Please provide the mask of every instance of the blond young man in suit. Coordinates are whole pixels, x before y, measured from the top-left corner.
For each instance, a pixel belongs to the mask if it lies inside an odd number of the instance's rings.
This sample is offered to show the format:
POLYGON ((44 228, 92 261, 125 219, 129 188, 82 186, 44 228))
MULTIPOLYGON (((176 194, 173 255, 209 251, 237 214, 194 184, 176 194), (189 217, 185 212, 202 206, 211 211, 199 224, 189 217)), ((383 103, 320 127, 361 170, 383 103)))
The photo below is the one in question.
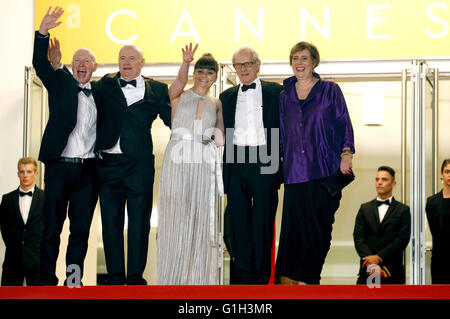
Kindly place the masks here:
POLYGON ((0 227, 2 236, 6 246, 6 250, 1 281, 2 286, 8 286, 37 285, 39 280, 40 252, 40 243, 43 226, 44 191, 35 185, 35 180, 38 175, 36 162, 33 158, 25 157, 18 161, 18 175, 20 183, 19 187, 10 193, 3 195, 0 207, 0 227))

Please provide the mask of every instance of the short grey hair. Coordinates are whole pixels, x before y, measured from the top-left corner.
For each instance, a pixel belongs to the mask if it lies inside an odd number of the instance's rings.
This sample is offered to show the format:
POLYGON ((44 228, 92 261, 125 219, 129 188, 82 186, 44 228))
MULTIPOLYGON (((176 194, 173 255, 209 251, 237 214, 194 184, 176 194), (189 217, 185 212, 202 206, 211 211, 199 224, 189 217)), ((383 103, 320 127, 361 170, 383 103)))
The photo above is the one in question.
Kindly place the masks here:
MULTIPOLYGON (((96 59, 96 55, 92 52, 93 51, 87 48, 81 48, 79 49, 75 52, 73 56, 77 55, 75 54, 81 51, 85 51, 89 53, 89 56, 90 54, 93 60, 94 65, 95 64, 97 63, 96 59)), ((72 59, 73 61, 73 58, 72 59)))
POLYGON ((122 46, 120 50, 119 51, 119 59, 120 57, 120 52, 125 48, 129 48, 127 47, 135 49, 142 57, 143 58, 144 58, 144 54, 142 48, 141 48, 135 44, 127 44, 123 46, 122 46))
POLYGON ((250 52, 252 59, 253 62, 260 62, 260 59, 258 54, 254 48, 249 46, 241 46, 237 48, 233 54, 232 59, 232 63, 236 62, 235 61, 235 56, 240 53, 244 51, 250 52))

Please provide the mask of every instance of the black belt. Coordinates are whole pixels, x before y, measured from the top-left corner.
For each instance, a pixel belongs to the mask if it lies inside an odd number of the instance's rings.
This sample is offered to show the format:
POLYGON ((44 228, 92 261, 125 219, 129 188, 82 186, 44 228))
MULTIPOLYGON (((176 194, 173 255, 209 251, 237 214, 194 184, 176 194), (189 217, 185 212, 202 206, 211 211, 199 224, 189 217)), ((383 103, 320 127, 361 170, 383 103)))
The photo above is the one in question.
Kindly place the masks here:
POLYGON ((57 160, 60 162, 78 164, 89 163, 95 161, 95 158, 75 158, 65 157, 61 157, 57 160))
POLYGON ((112 159, 120 157, 122 157, 125 155, 122 153, 109 153, 101 151, 99 154, 99 158, 101 159, 104 158, 108 158, 112 159))

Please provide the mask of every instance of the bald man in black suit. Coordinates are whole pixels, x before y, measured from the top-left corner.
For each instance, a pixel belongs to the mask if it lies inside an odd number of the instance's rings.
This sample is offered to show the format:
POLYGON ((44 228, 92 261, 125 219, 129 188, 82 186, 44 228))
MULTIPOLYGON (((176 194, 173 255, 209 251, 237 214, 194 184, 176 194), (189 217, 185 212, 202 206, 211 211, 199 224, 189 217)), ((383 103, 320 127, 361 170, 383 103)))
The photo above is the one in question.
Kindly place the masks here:
POLYGON ((53 11, 49 10, 42 20, 39 30, 35 32, 33 59, 33 66, 48 92, 49 106, 49 118, 42 139, 39 158, 45 165, 45 194, 44 227, 41 248, 41 268, 40 285, 57 285, 56 264, 59 252, 60 236, 67 214, 70 220, 70 233, 66 256, 66 278, 74 274, 78 279, 66 284, 82 284, 84 261, 87 251, 90 228, 94 210, 98 199, 98 189, 96 181, 96 160, 94 150, 96 138, 97 108, 91 90, 95 91, 95 84, 90 82, 91 77, 97 66, 95 56, 89 49, 80 49, 75 52, 72 62, 73 75, 67 70, 59 68, 55 69, 48 59, 49 41, 49 30, 59 25, 58 20, 64 11, 57 6, 53 11))
POLYGON ((154 169, 153 143, 151 135, 151 125, 158 115, 168 127, 170 126, 171 112, 167 85, 141 75, 141 71, 146 63, 141 49, 134 45, 126 45, 119 51, 119 72, 105 75, 98 83, 98 122, 97 151, 100 155, 98 170, 100 186, 100 197, 103 239, 108 276, 106 284, 115 285, 143 285, 148 284, 143 277, 147 259, 148 242, 153 195, 154 169), (127 271, 125 270, 123 229, 126 203, 128 220, 127 271))

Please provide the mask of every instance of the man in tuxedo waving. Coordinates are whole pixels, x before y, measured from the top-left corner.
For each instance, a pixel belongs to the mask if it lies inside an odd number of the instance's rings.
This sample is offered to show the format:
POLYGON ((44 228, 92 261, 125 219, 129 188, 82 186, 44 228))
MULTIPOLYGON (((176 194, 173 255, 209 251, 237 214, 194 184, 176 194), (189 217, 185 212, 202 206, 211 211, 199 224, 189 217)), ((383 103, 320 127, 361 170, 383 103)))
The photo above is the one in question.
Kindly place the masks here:
MULTIPOLYGON (((61 68, 54 69, 47 56, 49 45, 49 30, 61 24, 58 20, 64 12, 62 8, 57 7, 51 12, 51 6, 41 22, 39 30, 35 34, 33 65, 37 74, 48 91, 49 107, 49 117, 41 143, 39 158, 45 165, 45 192, 44 225, 41 248, 41 268, 40 285, 58 285, 58 279, 55 274, 60 242, 60 236, 66 215, 70 220, 70 233, 66 256, 66 277, 77 274, 81 282, 85 257, 87 252, 89 232, 94 210, 98 199, 98 189, 95 178, 96 159, 94 151, 96 136, 97 110, 91 90, 90 78, 98 66, 94 55, 89 49, 80 49, 75 52, 72 62, 73 75, 61 68), (73 269, 78 274, 72 273, 73 269)), ((82 284, 77 279, 76 284, 82 284)))
POLYGON ((1 286, 7 286, 38 285, 39 279, 40 242, 42 233, 43 223, 44 191, 35 185, 35 180, 38 175, 36 162, 33 158, 25 157, 18 160, 18 175, 20 183, 19 188, 3 196, 0 207, 0 227, 2 236, 6 246, 6 250, 1 281, 1 286))
POLYGON ((377 198, 366 203, 362 204, 357 215, 353 234, 355 246, 357 252, 361 258, 359 274, 357 284, 366 284, 369 276, 375 274, 380 274, 381 284, 405 284, 405 274, 403 258, 403 253, 408 244, 410 238, 411 222, 410 210, 408 206, 403 204, 395 199, 392 194, 393 189, 396 184, 395 177, 395 172, 391 167, 385 166, 380 166, 378 170, 375 181, 377 194, 377 198))
POLYGON ((108 273, 107 284, 116 285, 145 285, 146 281, 142 276, 146 266, 153 194, 154 166, 153 144, 151 134, 152 123, 158 115, 170 128, 171 112, 167 85, 142 76, 141 71, 146 63, 141 49, 134 45, 125 45, 120 50, 118 59, 119 72, 105 75, 98 83, 98 131, 96 147, 100 158, 98 169, 103 239, 106 265, 108 273), (128 227, 127 252, 127 274, 125 270, 123 229, 124 231, 125 205, 127 205, 128 227))

